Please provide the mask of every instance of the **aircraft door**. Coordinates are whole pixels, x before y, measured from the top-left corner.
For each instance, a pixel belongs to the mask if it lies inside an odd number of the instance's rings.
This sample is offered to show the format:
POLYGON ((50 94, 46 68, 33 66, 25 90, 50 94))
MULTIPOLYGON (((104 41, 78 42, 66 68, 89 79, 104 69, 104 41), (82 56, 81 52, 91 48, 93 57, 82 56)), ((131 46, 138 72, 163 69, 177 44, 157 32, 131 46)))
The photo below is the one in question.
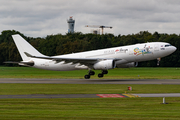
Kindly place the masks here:
POLYGON ((129 55, 134 55, 134 50, 132 46, 130 49, 129 47, 129 55))
POLYGON ((130 61, 135 61, 134 51, 134 47, 129 47, 129 50, 128 48, 129 54, 127 60, 130 61))

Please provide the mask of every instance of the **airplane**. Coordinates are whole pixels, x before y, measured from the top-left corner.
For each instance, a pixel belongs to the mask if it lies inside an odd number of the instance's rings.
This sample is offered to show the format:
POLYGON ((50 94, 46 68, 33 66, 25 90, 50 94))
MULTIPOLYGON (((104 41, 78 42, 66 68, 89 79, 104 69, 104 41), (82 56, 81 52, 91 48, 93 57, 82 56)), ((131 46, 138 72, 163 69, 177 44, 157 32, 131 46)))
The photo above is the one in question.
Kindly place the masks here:
POLYGON ((68 54, 64 55, 52 56, 46 56, 42 54, 38 51, 30 44, 23 38, 18 34, 14 34, 16 35, 12 35, 12 37, 17 47, 23 61, 17 62, 13 62, 9 61, 4 63, 18 63, 19 65, 37 68, 42 69, 58 71, 67 71, 85 69, 89 70, 87 75, 84 76, 85 79, 89 79, 92 75, 95 75, 95 72, 92 70, 102 70, 102 73, 97 74, 99 78, 101 78, 106 74, 108 74, 108 70, 110 69, 114 69, 116 67, 118 68, 135 67, 139 64, 137 62, 146 61, 157 59, 159 65, 160 58, 167 56, 173 53, 176 49, 176 47, 171 45, 171 44, 164 42, 150 42, 132 45, 116 47, 97 50, 68 54))

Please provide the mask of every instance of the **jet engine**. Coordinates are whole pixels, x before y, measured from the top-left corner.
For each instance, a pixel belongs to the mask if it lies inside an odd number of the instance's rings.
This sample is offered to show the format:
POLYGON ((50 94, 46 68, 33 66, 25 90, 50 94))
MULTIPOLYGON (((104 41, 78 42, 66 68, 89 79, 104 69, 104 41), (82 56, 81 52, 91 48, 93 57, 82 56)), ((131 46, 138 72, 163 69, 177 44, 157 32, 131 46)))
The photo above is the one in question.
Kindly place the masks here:
POLYGON ((104 70, 113 69, 117 66, 116 65, 114 60, 104 60, 100 61, 94 64, 93 67, 95 70, 104 70))
POLYGON ((137 67, 138 66, 138 62, 133 62, 129 63, 116 65, 117 68, 124 68, 137 67))

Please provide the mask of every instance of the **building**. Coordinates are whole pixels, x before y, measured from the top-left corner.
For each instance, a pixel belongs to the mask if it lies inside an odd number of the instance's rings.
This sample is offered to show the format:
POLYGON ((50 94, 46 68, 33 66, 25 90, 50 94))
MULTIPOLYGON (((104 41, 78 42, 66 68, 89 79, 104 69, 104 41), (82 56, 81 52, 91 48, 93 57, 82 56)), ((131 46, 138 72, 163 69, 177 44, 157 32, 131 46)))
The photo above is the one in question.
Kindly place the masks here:
POLYGON ((71 19, 73 18, 71 17, 67 20, 68 26, 68 33, 74 33, 74 30, 75 20, 71 19))

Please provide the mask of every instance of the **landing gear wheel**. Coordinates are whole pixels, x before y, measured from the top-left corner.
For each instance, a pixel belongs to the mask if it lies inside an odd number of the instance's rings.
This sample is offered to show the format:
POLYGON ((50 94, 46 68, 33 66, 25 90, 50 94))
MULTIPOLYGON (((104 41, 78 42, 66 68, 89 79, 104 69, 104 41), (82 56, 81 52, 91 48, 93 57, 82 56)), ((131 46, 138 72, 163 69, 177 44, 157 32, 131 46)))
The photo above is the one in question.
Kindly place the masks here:
POLYGON ((95 75, 95 72, 94 71, 90 71, 89 74, 90 75, 95 75))
POLYGON ((83 78, 88 79, 92 76, 90 75, 95 75, 95 72, 90 70, 89 69, 88 75, 83 76, 85 77, 83 78))
POLYGON ((102 73, 103 74, 108 74, 108 71, 107 70, 103 70, 102 73))
POLYGON ((85 75, 84 77, 85 79, 89 79, 90 77, 90 75, 85 75))
POLYGON ((97 75, 99 76, 98 77, 100 78, 104 76, 105 75, 101 73, 97 75))

